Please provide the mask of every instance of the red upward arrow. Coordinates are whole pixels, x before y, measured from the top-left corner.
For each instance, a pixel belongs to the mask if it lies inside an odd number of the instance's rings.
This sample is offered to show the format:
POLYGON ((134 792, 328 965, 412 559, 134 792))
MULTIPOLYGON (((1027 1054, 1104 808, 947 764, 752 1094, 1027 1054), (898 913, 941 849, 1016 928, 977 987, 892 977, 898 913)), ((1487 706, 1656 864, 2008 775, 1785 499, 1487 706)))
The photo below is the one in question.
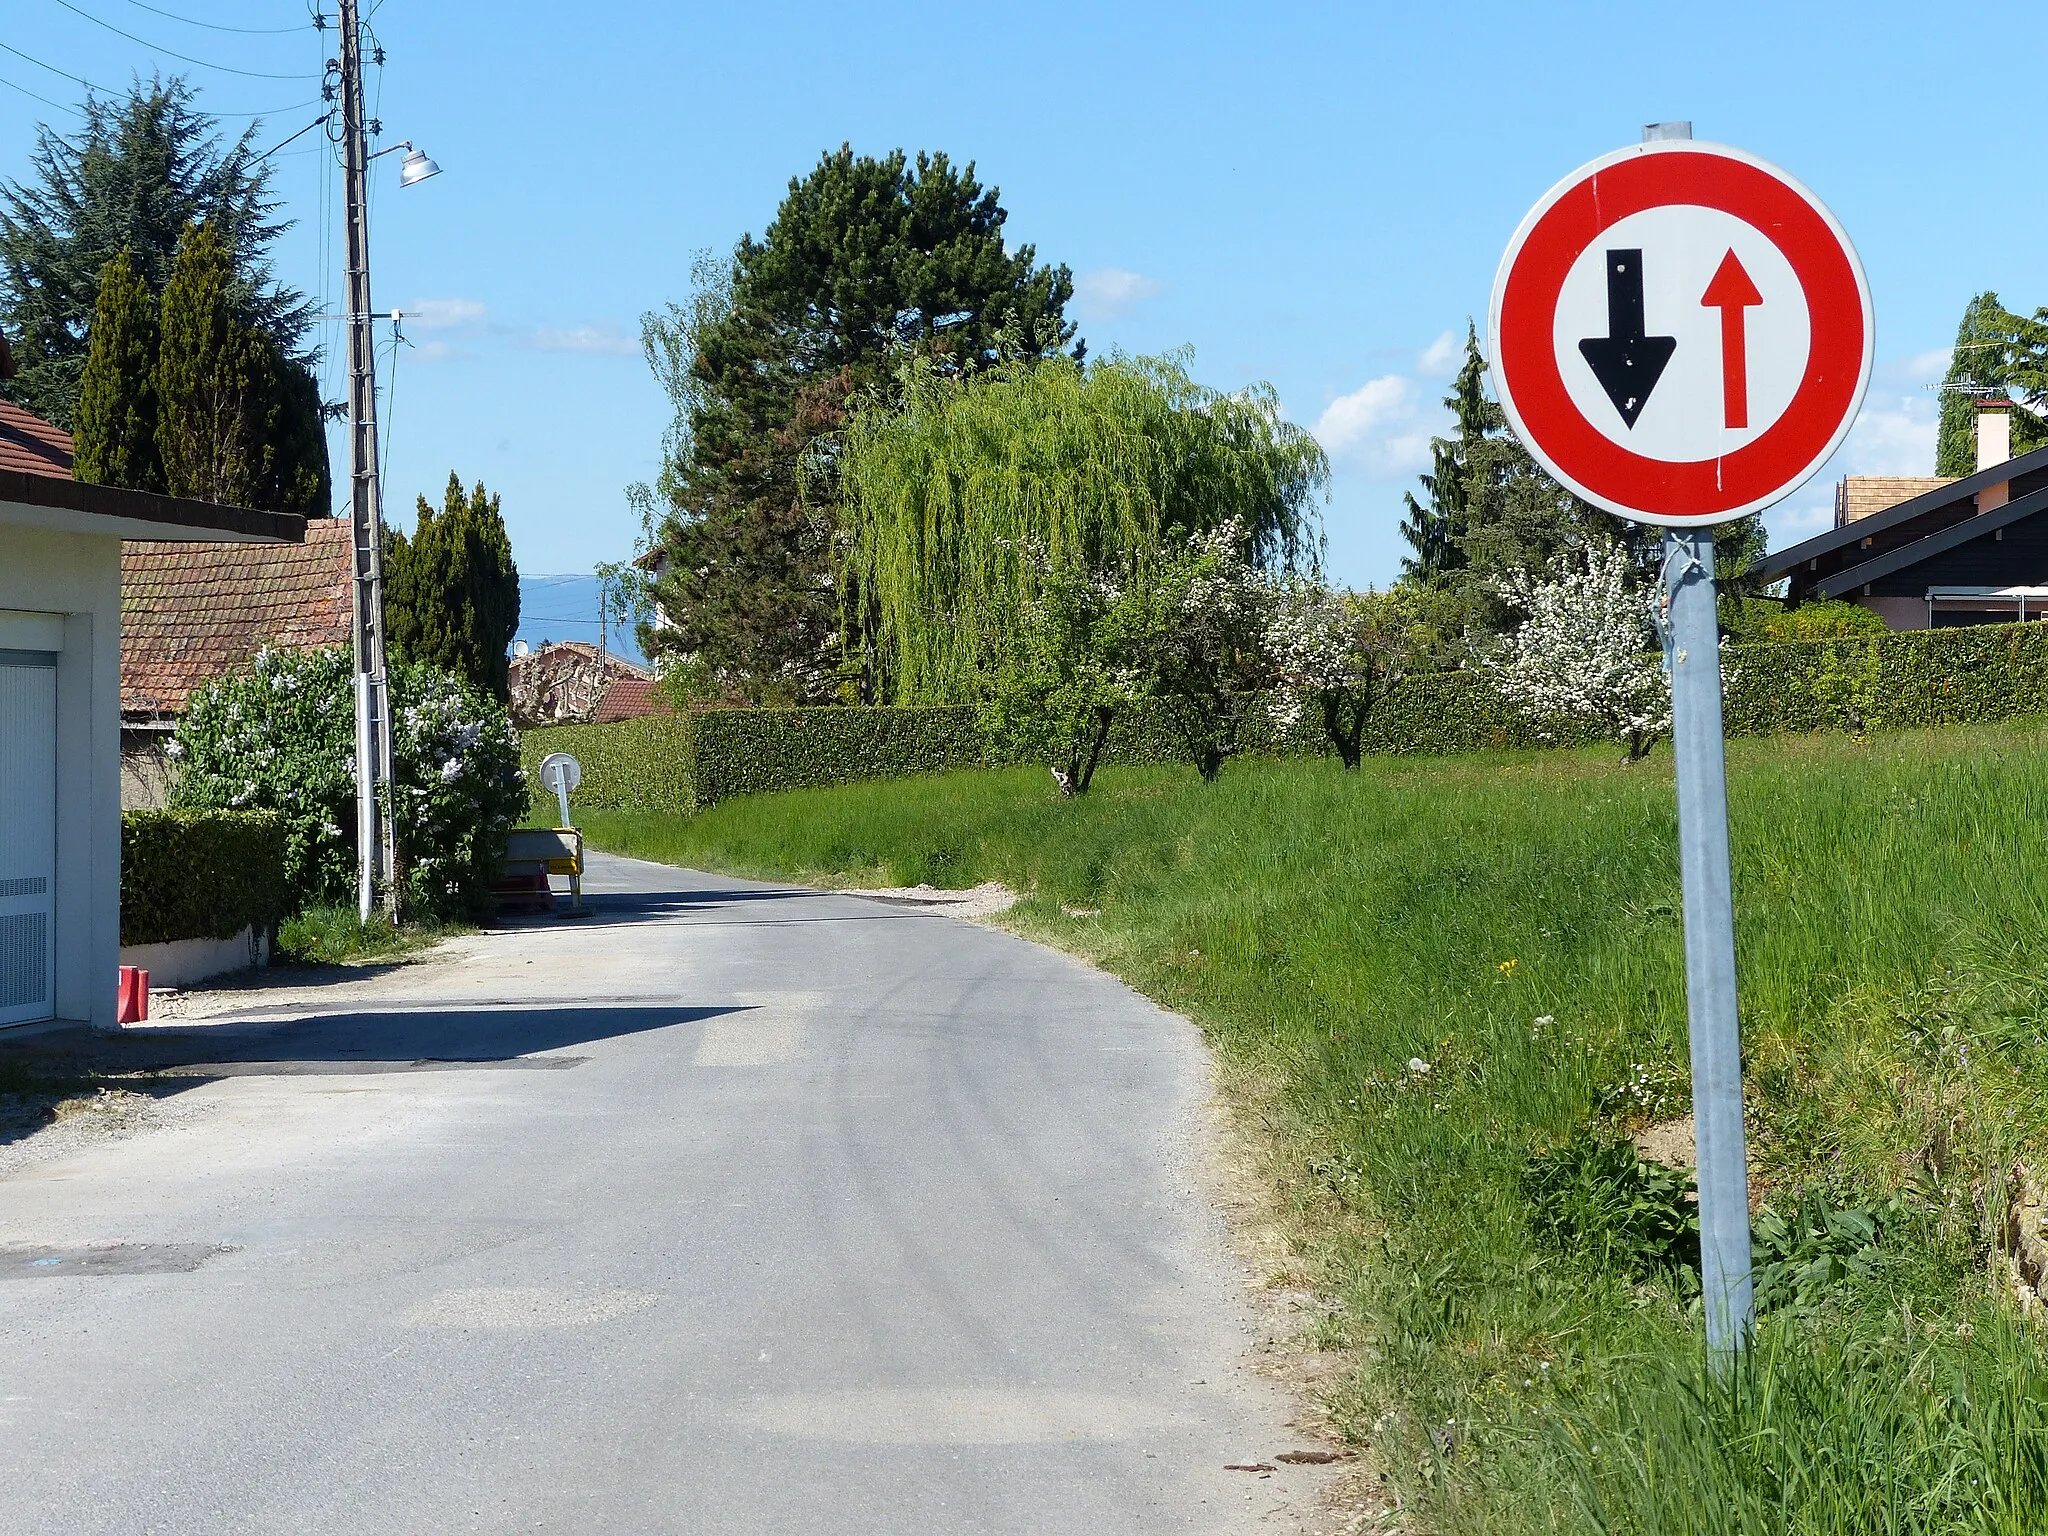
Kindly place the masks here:
POLYGON ((1763 297, 1731 247, 1726 254, 1701 299, 1702 306, 1721 309, 1725 425, 1729 428, 1747 428, 1748 419, 1745 309, 1763 304, 1763 297))

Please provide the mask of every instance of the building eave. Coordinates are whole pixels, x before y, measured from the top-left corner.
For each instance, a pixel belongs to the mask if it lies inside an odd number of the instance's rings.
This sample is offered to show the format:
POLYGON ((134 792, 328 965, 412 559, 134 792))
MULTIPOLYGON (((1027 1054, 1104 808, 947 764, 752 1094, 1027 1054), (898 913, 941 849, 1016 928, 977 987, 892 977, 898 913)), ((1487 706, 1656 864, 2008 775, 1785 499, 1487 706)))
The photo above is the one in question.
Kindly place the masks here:
POLYGON ((138 540, 227 543, 302 543, 307 519, 295 515, 229 506, 10 470, 0 470, 0 524, 138 540))
POLYGON ((1862 587, 2021 520, 2048 511, 2048 488, 2044 488, 1887 552, 1861 564, 1824 576, 1814 583, 1813 592, 1819 597, 1833 598, 1852 593, 1862 587))

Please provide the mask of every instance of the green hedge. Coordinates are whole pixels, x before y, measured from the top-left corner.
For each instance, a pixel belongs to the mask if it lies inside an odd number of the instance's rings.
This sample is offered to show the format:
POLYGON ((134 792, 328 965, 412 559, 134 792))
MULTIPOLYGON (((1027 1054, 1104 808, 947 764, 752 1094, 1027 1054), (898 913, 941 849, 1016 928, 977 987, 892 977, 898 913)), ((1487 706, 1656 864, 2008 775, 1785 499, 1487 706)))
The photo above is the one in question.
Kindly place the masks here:
MULTIPOLYGON (((527 732, 522 743, 530 772, 548 751, 569 751, 585 768, 578 801, 594 808, 672 810, 687 814, 735 795, 942 771, 1009 760, 984 739, 975 710, 964 708, 818 708, 720 711, 527 732)), ((1992 721, 2048 712, 2048 623, 1749 645, 1732 649, 1725 715, 1728 735, 1883 729, 1992 721)), ((1590 737, 1545 738, 1527 718, 1510 709, 1482 674, 1461 672, 1411 677, 1376 708, 1363 744, 1374 755, 1436 755, 1586 742, 1590 737)), ((1181 751, 1158 715, 1139 709, 1118 719, 1104 751, 1108 763, 1178 761, 1181 751)), ((1282 729, 1260 710, 1247 722, 1244 749, 1253 756, 1317 755, 1330 750, 1316 718, 1282 729)), ((535 815, 553 821, 552 798, 536 789, 535 815)))
POLYGON ((132 945, 196 938, 228 939, 247 927, 268 925, 284 915, 290 904, 285 875, 285 827, 281 818, 270 812, 145 810, 122 813, 121 944, 132 945))

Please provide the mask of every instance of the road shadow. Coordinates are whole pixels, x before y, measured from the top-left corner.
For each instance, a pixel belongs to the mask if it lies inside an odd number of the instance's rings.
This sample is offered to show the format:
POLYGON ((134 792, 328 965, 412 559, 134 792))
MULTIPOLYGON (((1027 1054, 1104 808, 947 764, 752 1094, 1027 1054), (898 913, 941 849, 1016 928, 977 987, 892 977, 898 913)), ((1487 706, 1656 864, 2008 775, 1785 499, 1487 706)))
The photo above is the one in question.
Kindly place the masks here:
MULTIPOLYGON (((68 1093, 112 1086, 160 1096, 232 1076, 378 1075, 461 1070, 564 1070, 589 1058, 564 1053, 574 1046, 696 1023, 748 1010, 744 1007, 589 1003, 551 1007, 429 1006, 416 1009, 369 1009, 322 1016, 96 1031, 66 1031, 0 1047, 0 1068, 13 1068, 15 1076, 68 1093)), ((0 1127, 0 1141, 13 1139, 0 1127)))

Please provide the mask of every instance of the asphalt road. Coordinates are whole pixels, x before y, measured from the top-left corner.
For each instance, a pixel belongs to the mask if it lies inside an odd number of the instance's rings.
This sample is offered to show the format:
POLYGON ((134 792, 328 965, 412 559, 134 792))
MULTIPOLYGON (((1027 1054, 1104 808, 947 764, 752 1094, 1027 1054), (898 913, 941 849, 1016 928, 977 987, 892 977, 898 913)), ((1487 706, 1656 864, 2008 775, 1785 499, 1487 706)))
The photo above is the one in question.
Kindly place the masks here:
POLYGON ((300 1532, 1086 1533, 1294 1530, 1316 1473, 1284 1467, 1272 1479, 1224 1469, 1303 1444, 1282 1393, 1246 1369, 1252 1322, 1199 1171, 1205 1063, 1193 1029, 1096 972, 995 930, 875 900, 764 887, 629 861, 595 860, 596 918, 514 928, 453 942, 435 960, 340 984, 273 986, 202 1001, 216 1016, 128 1031, 106 1047, 116 1061, 178 1073, 140 1130, 60 1141, 0 1177, 0 1530, 11 1532, 300 1532))

